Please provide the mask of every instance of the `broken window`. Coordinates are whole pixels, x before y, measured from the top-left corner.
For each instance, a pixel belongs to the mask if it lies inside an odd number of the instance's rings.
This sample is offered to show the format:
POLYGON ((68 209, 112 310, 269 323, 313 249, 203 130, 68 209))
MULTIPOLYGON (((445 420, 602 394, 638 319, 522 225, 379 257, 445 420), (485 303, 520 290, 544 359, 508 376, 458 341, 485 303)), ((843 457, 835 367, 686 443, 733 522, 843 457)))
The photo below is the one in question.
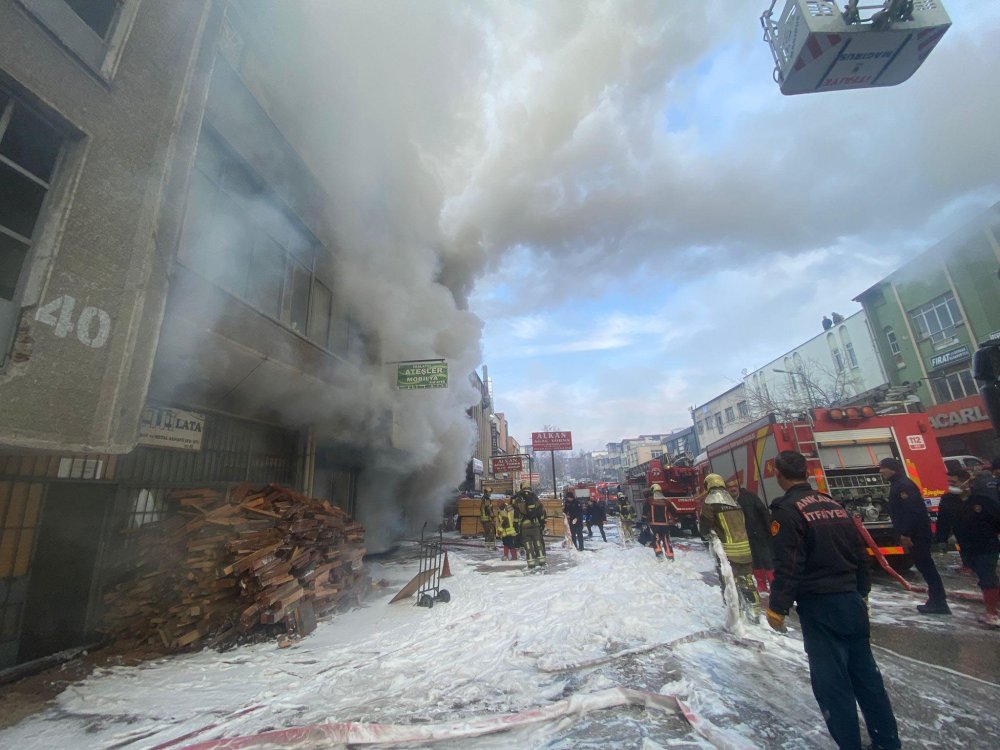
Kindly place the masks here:
POLYGON ((163 517, 166 509, 166 489, 162 488, 135 490, 127 525, 128 528, 133 529, 158 521, 163 517))
POLYGON ((122 4, 122 0, 63 0, 78 17, 102 39, 107 38, 122 4))
POLYGON ((313 287, 309 320, 308 337, 323 346, 329 346, 330 328, 330 319, 332 294, 328 287, 316 280, 313 287))
POLYGON ((63 139, 48 123, 19 101, 0 90, 0 366, 5 361, 17 319, 17 287, 26 265, 28 253, 48 195, 63 139))

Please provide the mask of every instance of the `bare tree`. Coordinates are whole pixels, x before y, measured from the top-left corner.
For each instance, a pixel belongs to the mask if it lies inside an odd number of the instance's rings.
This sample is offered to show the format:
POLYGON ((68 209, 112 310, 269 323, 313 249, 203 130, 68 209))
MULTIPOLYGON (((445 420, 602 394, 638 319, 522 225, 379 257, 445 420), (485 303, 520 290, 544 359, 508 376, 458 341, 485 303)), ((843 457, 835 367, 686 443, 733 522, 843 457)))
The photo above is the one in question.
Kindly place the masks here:
POLYGON ((756 418, 773 413, 781 420, 789 420, 807 412, 811 408, 829 408, 845 402, 856 394, 857 388, 847 368, 837 371, 810 359, 795 370, 784 371, 783 382, 779 385, 768 385, 765 379, 755 384, 752 379, 745 380, 745 390, 751 415, 756 418))

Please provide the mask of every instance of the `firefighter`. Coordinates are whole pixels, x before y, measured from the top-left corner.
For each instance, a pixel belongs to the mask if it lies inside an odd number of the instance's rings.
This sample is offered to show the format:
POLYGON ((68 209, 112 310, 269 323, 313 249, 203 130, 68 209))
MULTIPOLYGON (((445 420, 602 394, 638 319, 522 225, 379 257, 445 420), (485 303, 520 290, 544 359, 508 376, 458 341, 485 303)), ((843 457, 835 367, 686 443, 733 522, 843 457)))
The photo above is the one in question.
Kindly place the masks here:
POLYGON ((756 582, 758 592, 762 593, 767 591, 770 582, 773 578, 773 568, 770 531, 770 514, 762 499, 740 485, 738 477, 734 477, 726 482, 727 491, 737 502, 743 511, 748 539, 752 555, 753 575, 756 582))
POLYGON ((519 523, 520 534, 526 557, 528 570, 532 571, 546 565, 545 549, 543 539, 546 517, 544 508, 536 493, 532 491, 529 484, 525 481, 514 497, 515 516, 519 523))
POLYGON ((960 507, 956 524, 956 535, 960 541, 962 555, 977 576, 986 608, 986 613, 978 618, 979 622, 991 628, 1000 628, 1000 580, 997 575, 997 564, 1000 557, 1000 505, 991 486, 992 477, 985 471, 973 483, 968 497, 960 507))
POLYGON ((497 534, 501 539, 503 547, 503 560, 517 560, 516 532, 514 520, 514 507, 509 501, 505 501, 496 515, 496 524, 497 534))
POLYGON ((774 461, 777 482, 786 493, 771 504, 775 573, 766 614, 768 623, 775 631, 785 631, 784 620, 792 605, 796 602, 813 692, 832 738, 840 748, 862 748, 858 718, 859 704, 874 749, 897 750, 901 747, 896 720, 871 648, 867 598, 870 588, 869 562, 863 540, 844 508, 830 497, 813 489, 807 482, 807 460, 802 454, 783 450, 774 461))
MULTIPOLYGON (((700 535, 707 541, 712 532, 718 536, 733 574, 739 596, 745 606, 748 618, 755 622, 760 613, 760 599, 753 577, 752 556, 743 513, 739 503, 727 492, 725 480, 719 474, 709 474, 705 477, 704 484, 707 494, 703 503, 699 521, 700 535)), ((720 582, 725 589, 725 581, 721 570, 722 560, 718 560, 720 582)))
POLYGON ((580 551, 584 550, 583 531, 583 508, 581 503, 575 496, 573 489, 567 487, 564 492, 564 501, 563 510, 567 520, 573 544, 580 551))
POLYGON ((646 505, 646 520, 649 526, 649 532, 652 536, 654 551, 658 560, 668 559, 673 561, 674 555, 669 534, 669 525, 660 521, 667 521, 666 497, 662 492, 662 485, 655 483, 650 486, 648 499, 646 505))
POLYGON ((487 549, 496 550, 496 538, 495 534, 496 526, 495 510, 491 498, 491 494, 489 490, 484 490, 482 497, 480 508, 480 517, 484 530, 484 544, 487 549))
POLYGON ((617 496, 617 512, 619 520, 619 533, 623 541, 631 541, 633 537, 633 526, 635 518, 635 511, 632 503, 628 501, 624 493, 619 492, 617 496))
POLYGON ((909 554, 928 586, 928 602, 915 608, 922 614, 933 614, 950 615, 951 611, 947 603, 944 586, 931 554, 932 539, 930 518, 920 491, 916 484, 906 476, 903 465, 897 458, 888 457, 879 461, 880 473, 890 484, 888 508, 893 527, 900 536, 901 547, 909 554))
POLYGON ((591 503, 590 515, 588 519, 588 530, 592 538, 591 526, 598 527, 602 540, 607 543, 607 538, 604 529, 604 525, 607 518, 607 507, 603 499, 599 498, 591 503))

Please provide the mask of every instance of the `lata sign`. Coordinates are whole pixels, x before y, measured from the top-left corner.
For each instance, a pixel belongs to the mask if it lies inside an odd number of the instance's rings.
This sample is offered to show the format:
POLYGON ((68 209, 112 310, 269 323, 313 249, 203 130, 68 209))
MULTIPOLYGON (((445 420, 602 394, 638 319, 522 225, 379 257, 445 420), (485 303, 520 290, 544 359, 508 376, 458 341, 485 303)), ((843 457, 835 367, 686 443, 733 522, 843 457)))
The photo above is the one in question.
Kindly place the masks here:
POLYGON ((397 375, 397 388, 401 390, 441 388, 448 388, 448 364, 444 362, 410 362, 398 364, 397 375))
POLYGON ((206 416, 202 413, 147 405, 140 416, 139 445, 197 451, 201 450, 206 416))
POLYGON ((559 431, 555 432, 532 432, 532 447, 534 451, 551 451, 572 450, 572 441, 571 432, 567 431, 559 431))
POLYGON ((521 456, 496 456, 490 458, 491 464, 491 469, 493 474, 510 473, 516 473, 522 471, 522 461, 521 456))

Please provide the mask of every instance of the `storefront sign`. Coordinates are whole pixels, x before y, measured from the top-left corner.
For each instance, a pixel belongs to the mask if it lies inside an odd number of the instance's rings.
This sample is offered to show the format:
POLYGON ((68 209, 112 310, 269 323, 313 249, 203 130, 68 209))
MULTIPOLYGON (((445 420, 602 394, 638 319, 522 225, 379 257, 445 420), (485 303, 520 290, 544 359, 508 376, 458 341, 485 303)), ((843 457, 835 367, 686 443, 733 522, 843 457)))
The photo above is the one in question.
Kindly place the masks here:
POLYGON ((967 359, 971 356, 968 346, 963 346, 945 353, 932 357, 930 361, 930 368, 935 369, 967 359))
POLYGON ((410 362, 398 364, 397 375, 397 388, 401 390, 437 388, 448 388, 448 364, 444 362, 410 362))
POLYGON ((147 405, 140 417, 139 445, 197 451, 201 449, 206 416, 201 413, 170 408, 147 405))
POLYGON ((472 469, 474 475, 482 475, 484 472, 484 465, 481 460, 476 458, 472 458, 472 469))
POLYGON ((500 456, 490 457, 492 474, 498 474, 512 472, 520 472, 522 469, 522 460, 521 456, 500 456))
POLYGON ((557 432, 532 432, 532 447, 534 451, 551 451, 572 450, 572 441, 571 432, 565 431, 557 432))
POLYGON ((991 429, 992 425, 981 396, 975 395, 963 399, 928 408, 927 412, 929 420, 938 437, 974 432, 991 429))

